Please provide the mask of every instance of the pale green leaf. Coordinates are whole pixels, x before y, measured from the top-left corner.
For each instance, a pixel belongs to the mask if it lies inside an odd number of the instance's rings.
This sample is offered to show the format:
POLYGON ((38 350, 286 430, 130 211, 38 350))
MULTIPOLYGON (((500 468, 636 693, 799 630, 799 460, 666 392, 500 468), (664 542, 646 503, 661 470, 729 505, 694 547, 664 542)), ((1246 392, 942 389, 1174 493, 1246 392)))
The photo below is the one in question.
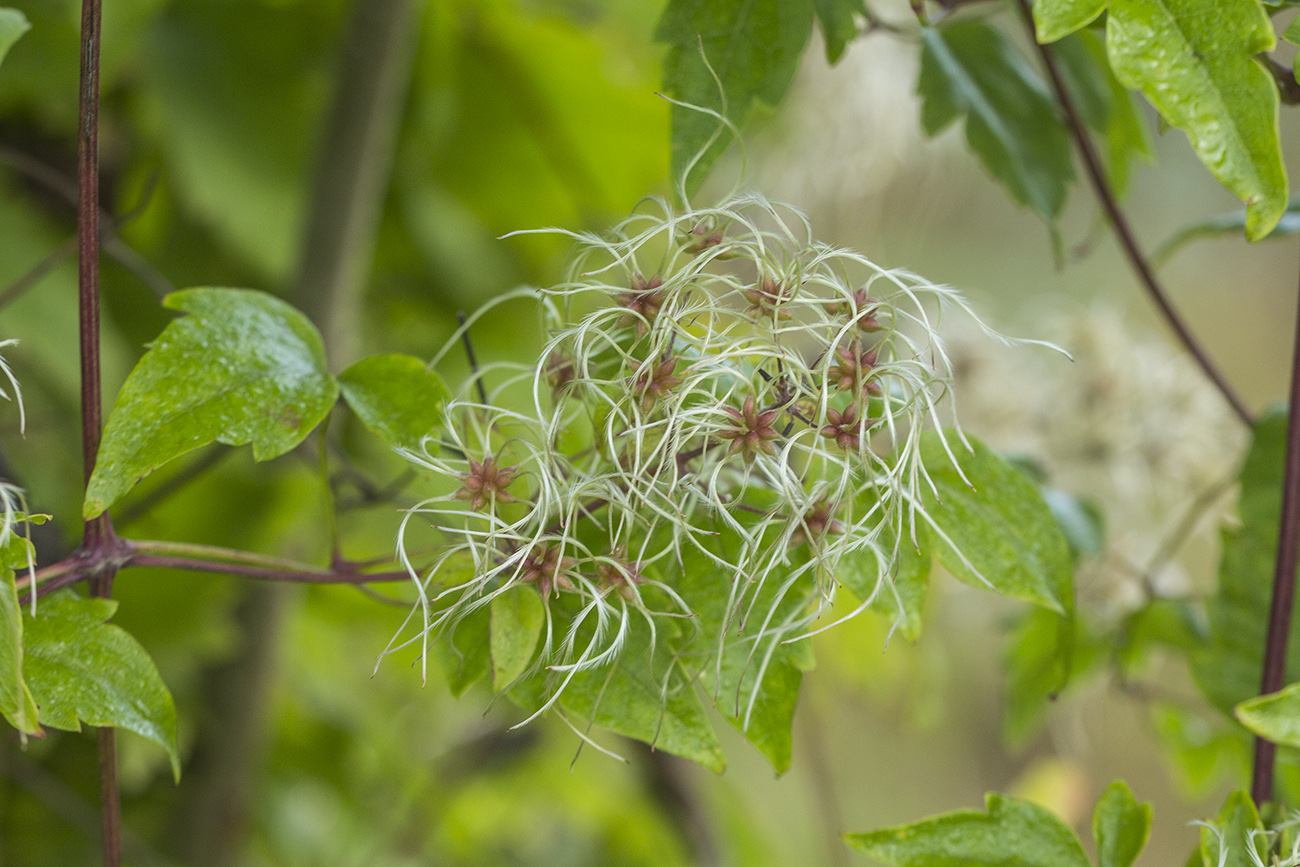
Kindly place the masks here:
POLYGON ((503 690, 524 673, 533 657, 545 622, 545 610, 542 600, 534 587, 520 585, 508 589, 493 598, 490 604, 489 630, 493 688, 498 691, 503 690))
POLYGON ((1097 648, 1081 634, 1077 619, 1047 609, 1037 608, 1026 612, 1012 633, 1002 655, 1006 676, 1003 728, 1007 741, 1016 746, 1025 744, 1040 728, 1055 698, 1074 680, 1092 669, 1099 660, 1097 648))
POLYGON ((922 124, 927 134, 934 136, 961 117, 965 117, 967 141, 988 171, 1003 183, 1017 202, 1032 207, 1050 221, 1058 215, 1065 200, 1067 184, 1074 178, 1067 134, 1051 96, 1032 68, 999 31, 981 21, 962 21, 942 27, 923 27, 921 69, 918 88, 922 98, 922 124))
POLYGON ((1235 715, 1239 721, 1255 734, 1279 744, 1300 748, 1300 683, 1292 683, 1277 692, 1252 698, 1240 703, 1235 710, 1235 715))
POLYGON ((1018 867, 1091 867, 1075 834, 1051 812, 1031 802, 989 793, 986 797, 987 812, 963 810, 935 816, 916 823, 859 834, 845 834, 845 840, 854 850, 878 861, 898 867, 1003 867, 1014 864, 1018 867))
POLYGON ((813 0, 813 7, 823 34, 828 61, 833 64, 839 60, 848 43, 858 35, 858 18, 866 18, 867 12, 864 0, 813 0))
POLYGON ((323 419, 337 398, 338 384, 326 370, 323 345, 319 333, 303 314, 273 296, 251 290, 202 288, 171 293, 163 304, 189 314, 170 323, 128 377, 109 416, 94 473, 89 483, 83 513, 88 520, 100 514, 147 474, 176 457, 214 441, 232 445, 252 444, 254 460, 270 459, 291 450, 323 419))
POLYGON ((1095 808, 1092 826, 1097 853, 1098 867, 1130 867, 1143 849, 1148 839, 1152 815, 1151 804, 1138 802, 1124 782, 1117 780, 1109 786, 1095 808))
POLYGON ((1095 505, 1058 488, 1043 486, 1040 491, 1065 537, 1073 557, 1098 557, 1104 552, 1104 515, 1095 505))
POLYGON ((32 554, 30 542, 12 532, 0 555, 0 714, 24 736, 31 734, 41 735, 38 710, 25 679, 23 666, 24 650, 22 613, 15 584, 15 571, 28 568, 32 554))
MULTIPOLYGON (((664 66, 664 86, 670 96, 682 102, 723 114, 738 126, 743 124, 756 100, 775 107, 789 86, 811 34, 813 13, 809 0, 670 0, 659 22, 654 39, 671 44, 664 66)), ((671 116, 671 162, 673 178, 686 183, 688 193, 694 190, 732 137, 714 116, 676 105, 671 116), (697 157, 689 177, 682 177, 697 157)))
POLYGON ((447 391, 440 377, 416 357, 398 354, 387 354, 369 357, 353 364, 339 375, 339 387, 345 400, 365 425, 392 446, 407 448, 419 448, 422 439, 440 426, 447 391))
MULTIPOLYGON (((1253 441, 1240 473, 1238 503, 1239 525, 1224 529, 1217 590, 1206 604, 1210 636, 1205 648, 1192 656, 1194 679, 1211 703, 1229 715, 1237 704, 1256 695, 1262 674, 1263 656, 1271 597, 1271 587, 1278 542, 1286 442, 1287 418, 1284 410, 1272 410, 1257 422, 1253 441)), ((1289 643, 1285 678, 1289 683, 1300 679, 1300 617, 1293 616, 1292 639, 1289 643)))
POLYGON ((1279 99, 1275 83, 1253 56, 1274 47, 1275 35, 1267 15, 1256 0, 1111 0, 1107 24, 1107 43, 1113 69, 1122 83, 1143 92, 1169 124, 1186 132, 1196 153, 1214 176, 1247 206, 1246 232, 1249 239, 1256 240, 1268 235, 1286 207, 1288 188, 1281 154, 1278 123, 1279 99))
POLYGON ((40 601, 36 617, 24 616, 26 650, 24 672, 43 724, 55 728, 78 731, 82 722, 95 726, 129 729, 161 745, 168 753, 175 777, 180 777, 176 714, 173 700, 148 653, 129 633, 104 621, 113 615, 118 603, 103 599, 83 599, 65 590, 40 601))
POLYGON ((1033 11, 1037 41, 1041 43, 1052 43, 1094 21, 1106 7, 1108 0, 1034 0, 1033 11))
MULTIPOLYGON (((1240 234, 1245 230, 1247 211, 1244 209, 1219 215, 1189 224, 1179 229, 1152 253, 1150 259, 1153 267, 1159 267, 1166 263, 1184 247, 1195 241, 1240 234)), ((1279 239, 1300 233, 1300 197, 1292 197, 1273 230, 1265 237, 1269 239, 1279 239)))
POLYGON ((24 14, 15 8, 0 7, 0 62, 2 62, 8 52, 21 36, 29 30, 31 26, 24 14))
POLYGON ((450 693, 458 698, 472 685, 487 675, 491 669, 490 638, 490 614, 487 606, 481 606, 458 620, 453 630, 432 643, 432 649, 445 673, 450 693))
POLYGON ((835 578, 860 600, 871 600, 870 609, 894 620, 905 638, 913 642, 921 636, 922 616, 931 568, 931 555, 925 544, 925 533, 918 533, 915 542, 906 536, 898 546, 894 542, 894 534, 886 527, 882 527, 880 536, 881 556, 868 549, 849 552, 841 558, 835 578), (885 573, 888 577, 884 584, 880 584, 883 555, 887 562, 896 547, 897 551, 885 573))
POLYGON ((1286 29, 1282 32, 1282 38, 1286 41, 1294 45, 1300 45, 1300 16, 1293 19, 1286 29))
POLYGON ((1262 834, 1251 834, 1264 829, 1256 807, 1248 794, 1241 790, 1229 795, 1217 819, 1207 826, 1202 826, 1200 833, 1200 846, 1203 862, 1206 867, 1251 867, 1263 863, 1269 863, 1267 838, 1262 834))
POLYGON ((924 502, 930 525, 928 532, 935 554, 946 569, 961 581, 1066 614, 1073 608, 1072 565, 1067 541, 1036 485, 1024 474, 971 437, 971 452, 951 430, 944 435, 931 431, 922 436, 921 458, 937 490, 937 497, 927 490, 924 502), (943 444, 946 436, 961 469, 954 465, 943 444))

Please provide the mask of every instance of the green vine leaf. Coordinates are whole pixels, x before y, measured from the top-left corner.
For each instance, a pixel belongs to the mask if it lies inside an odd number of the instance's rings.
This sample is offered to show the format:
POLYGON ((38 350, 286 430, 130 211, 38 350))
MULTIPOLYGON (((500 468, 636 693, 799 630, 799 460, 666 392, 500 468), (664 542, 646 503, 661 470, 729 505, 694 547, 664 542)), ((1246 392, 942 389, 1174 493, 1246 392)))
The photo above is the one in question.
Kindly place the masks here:
POLYGON ((493 598, 490 604, 489 629, 493 688, 497 691, 503 690, 524 673, 533 657, 545 622, 545 608, 539 595, 533 587, 520 585, 506 590, 493 598))
POLYGON ((93 726, 109 726, 129 729, 157 743, 167 751, 176 780, 180 775, 176 714, 173 700, 148 653, 129 633, 107 622, 118 606, 113 600, 81 598, 70 592, 59 592, 40 601, 36 616, 24 615, 26 652, 23 670, 45 726, 79 732, 82 721, 93 726))
POLYGON ((1095 808, 1092 825, 1097 854, 1098 867, 1131 867, 1146 844, 1149 834, 1152 815, 1151 804, 1139 803, 1125 783, 1117 780, 1109 786, 1095 808))
POLYGON ((363 359, 350 366, 338 376, 339 386, 344 399, 366 426, 392 446, 411 449, 420 448, 421 440, 440 426, 443 407, 449 393, 440 377, 416 357, 399 354, 385 354, 363 359))
POLYGON ((1282 38, 1286 41, 1294 45, 1300 45, 1300 18, 1294 18, 1282 34, 1282 38))
POLYGON ((967 452, 955 432, 938 433, 931 431, 922 436, 921 457, 938 493, 928 492, 923 503, 932 524, 926 533, 941 564, 960 581, 1065 614, 1073 610, 1073 585, 1071 555, 1065 536, 1034 482, 977 440, 968 437, 973 451, 967 452), (954 465, 944 443, 949 441, 961 469, 954 465))
MULTIPOLYGON (((1209 638, 1204 648, 1192 655, 1192 671, 1196 682, 1208 700, 1226 714, 1232 714, 1236 705, 1256 695, 1261 678, 1274 563, 1277 550, 1286 444, 1287 417, 1285 410, 1272 410, 1259 420, 1254 431, 1254 438, 1240 472, 1238 504, 1239 525, 1224 529, 1216 593, 1207 602, 1206 611, 1209 623, 1209 638)), ((1286 681, 1300 680, 1300 618, 1293 617, 1292 640, 1287 644, 1286 681)))
POLYGON ((1280 148, 1277 86, 1253 56, 1275 46, 1274 31, 1266 13, 1256 0, 1195 0, 1174 4, 1158 0, 1111 0, 1107 22, 1107 44, 1114 73, 1127 86, 1143 92, 1169 124, 1186 132, 1198 156, 1219 182, 1247 204, 1246 235, 1252 241, 1268 235, 1286 207, 1288 186, 1280 148))
MULTIPOLYGON (((918 641, 922 630, 922 613, 927 593, 932 561, 924 533, 917 533, 915 541, 906 536, 898 546, 892 572, 888 577, 889 584, 877 586, 881 578, 881 562, 871 551, 863 550, 850 553, 841 558, 836 578, 859 600, 871 599, 870 610, 894 619, 902 635, 909 641, 918 641)), ((882 527, 880 540, 881 550, 887 553, 895 548, 894 533, 887 527, 882 527)))
POLYGON ((1075 834, 1051 812, 1031 802, 989 793, 986 797, 987 812, 962 810, 940 815, 913 824, 845 836, 846 843, 854 850, 878 861, 898 867, 1003 867, 1011 863, 1023 867, 1091 867, 1075 834))
POLYGON ((3 61, 8 52, 21 36, 27 32, 31 27, 30 23, 22 12, 16 9, 5 7, 0 7, 0 63, 3 61))
POLYGON ((848 43, 858 35, 858 17, 866 18, 867 12, 864 0, 813 0, 813 7, 823 34, 828 62, 832 64, 838 62, 848 43))
POLYGON ((1037 41, 1044 44, 1055 42, 1069 34, 1092 23, 1107 6, 1108 0, 1035 0, 1032 8, 1037 41))
MULTIPOLYGON (((744 123, 756 99, 771 107, 780 102, 795 74, 801 56, 811 35, 813 13, 809 0, 670 0, 658 24, 654 39, 671 45, 664 66, 664 85, 669 95, 680 101, 726 115, 738 128, 744 123)), ((710 144, 721 125, 714 116, 674 104, 671 113, 671 168, 673 177, 685 181, 687 192, 693 192, 732 138, 726 129, 710 144), (687 177, 683 177, 698 155, 699 159, 687 177)))
POLYGON ((988 171, 1006 186, 1016 202, 1030 206, 1050 222, 1060 213, 1073 172, 1067 132, 1046 87, 1009 41, 997 29, 978 21, 965 21, 922 29, 922 57, 918 89, 922 98, 922 124, 927 135, 935 136, 964 115, 968 142, 988 171))
POLYGON ((1004 668, 1006 675, 1003 727, 1004 735, 1009 743, 1016 746, 1025 744, 1040 728, 1055 698, 1074 681, 1091 670, 1104 658, 1095 642, 1082 635, 1077 618, 1042 608, 1028 610, 1010 635, 1003 653, 1004 668))
MULTIPOLYGON (((1175 232, 1150 255, 1152 267, 1161 267, 1184 247, 1193 242, 1200 240, 1239 234, 1245 229, 1247 214, 1246 209, 1218 215, 1186 225, 1175 232)), ((1300 232, 1300 197, 1292 197, 1277 223, 1266 238, 1275 239, 1292 236, 1300 232)))
POLYGON ((1251 867, 1255 865, 1268 863, 1268 845, 1264 835, 1251 833, 1258 831, 1263 832, 1264 827, 1254 803, 1246 792, 1238 791, 1229 795, 1218 817, 1214 822, 1202 826, 1200 834, 1200 852, 1204 864, 1219 867, 1251 867))
POLYGON ((31 563, 32 550, 29 542, 12 531, 0 553, 0 713, 24 738, 28 735, 43 735, 37 706, 24 677, 23 619, 15 583, 15 570, 25 569, 31 563))
POLYGON ((108 419, 94 473, 89 483, 83 511, 87 520, 99 515, 147 474, 176 457, 214 441, 232 445, 252 444, 254 460, 267 460, 291 450, 318 425, 338 397, 338 384, 326 369, 323 344, 319 333, 304 315, 274 296, 252 290, 200 288, 178 291, 164 298, 164 306, 191 314, 170 323, 129 375, 108 419))
POLYGON ((1278 744, 1300 748, 1300 683, 1292 683, 1277 692, 1252 698, 1240 703, 1235 710, 1235 717, 1253 733, 1278 744))

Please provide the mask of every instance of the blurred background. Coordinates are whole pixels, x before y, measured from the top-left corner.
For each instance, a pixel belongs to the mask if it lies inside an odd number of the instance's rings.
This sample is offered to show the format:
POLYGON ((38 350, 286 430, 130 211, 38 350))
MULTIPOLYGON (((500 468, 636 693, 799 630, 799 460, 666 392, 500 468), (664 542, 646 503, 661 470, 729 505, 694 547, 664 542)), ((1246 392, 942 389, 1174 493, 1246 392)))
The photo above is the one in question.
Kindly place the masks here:
MULTIPOLYGON (((408 656, 376 661, 407 609, 353 588, 252 588, 215 576, 133 569, 117 579, 118 622, 150 650, 177 702, 186 770, 177 788, 157 747, 124 734, 120 742, 127 863, 145 865, 840 865, 863 863, 838 836, 981 803, 988 789, 1036 798, 1085 831, 1096 796, 1117 776, 1156 808, 1146 863, 1180 863, 1196 842, 1187 822, 1210 814, 1244 771, 1182 667, 1154 657, 1132 683, 1100 670, 1047 708, 1044 724, 1009 740, 1002 659, 1019 607, 936 575, 921 641, 888 640, 889 623, 868 614, 817 638, 818 669, 803 683, 792 770, 782 777, 719 718, 729 763, 721 776, 605 735, 626 765, 586 748, 555 720, 508 732, 519 713, 480 684, 454 699, 435 666, 425 686, 408 656)), ((544 226, 597 231, 624 216, 644 194, 668 194, 668 105, 657 96, 663 48, 652 41, 661 3, 621 0, 108 0, 103 35, 104 372, 108 399, 169 317, 158 297, 184 286, 243 286, 275 292, 311 314, 325 332, 336 371, 367 352, 434 354, 454 331, 457 315, 519 285, 557 280, 567 249, 556 237, 499 235, 544 226)), ((743 165, 734 151, 715 168, 697 203, 741 183, 804 210, 820 238, 961 289, 992 327, 1012 335, 1053 340, 1075 356, 991 344, 967 321, 946 324, 964 378, 957 405, 970 432, 1040 467, 1056 485, 1100 504, 1110 530, 1104 551, 1080 566, 1080 596, 1102 622, 1132 607, 1139 574, 1197 500, 1230 475, 1246 433, 1175 347, 1136 286, 1086 187, 1076 186, 1062 223, 1063 257, 1038 216, 1015 206, 968 152, 959 127, 928 141, 918 125, 916 39, 879 31, 856 40, 833 68, 816 36, 784 104, 750 123, 743 165)), ((28 400, 25 437, 10 409, 0 422, 0 473, 27 488, 33 509, 57 516, 39 543, 44 563, 76 547, 80 507, 74 221, 79 5, 70 0, 10 0, 33 24, 0 67, 0 337, 22 340, 7 355, 28 400)), ((246 452, 213 445, 156 473, 114 512, 126 536, 199 541, 327 562, 324 503, 310 450, 256 466, 246 452)), ((1296 292, 1295 242, 1206 241, 1178 252, 1160 272, 1192 327, 1255 410, 1284 397, 1296 292)), ((88 865, 97 859, 97 767, 92 736, 57 732, 20 750, 16 732, 0 732, 0 865, 88 865)), ((345 553, 353 558, 391 558, 401 508, 419 499, 422 481, 347 418, 332 425, 345 553)), ((1239 207, 1200 167, 1181 133, 1160 134, 1148 113, 1156 160, 1136 169, 1125 207, 1149 250, 1185 224, 1239 207)), ((1175 559, 1151 577, 1174 595, 1212 587, 1218 518, 1231 509, 1231 495, 1214 498, 1175 559)), ((540 342, 531 308, 512 302, 483 317, 471 332, 479 358, 533 359, 540 342)), ((871 3, 883 20, 907 21, 907 3, 871 3)), ((1297 119, 1284 113, 1283 142, 1295 166, 1297 119)), ((467 364, 453 351, 441 371, 456 384, 467 364)))

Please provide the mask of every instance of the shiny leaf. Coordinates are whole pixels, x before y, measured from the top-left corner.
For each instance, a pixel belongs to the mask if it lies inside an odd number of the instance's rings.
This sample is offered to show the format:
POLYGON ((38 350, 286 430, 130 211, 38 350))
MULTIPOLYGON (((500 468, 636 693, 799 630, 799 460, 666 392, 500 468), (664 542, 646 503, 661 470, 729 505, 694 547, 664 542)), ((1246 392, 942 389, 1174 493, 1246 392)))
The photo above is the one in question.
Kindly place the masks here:
POLYGON ((1108 0, 1034 0, 1033 13, 1037 40, 1041 43, 1052 43, 1094 21, 1106 7, 1108 0))
POLYGON ((1247 206, 1246 229, 1247 238, 1255 241, 1269 234, 1286 207, 1288 188, 1280 147, 1278 123, 1279 99, 1275 83, 1253 56, 1272 48, 1276 39, 1269 19, 1257 0, 1111 0, 1107 22, 1107 43, 1113 69, 1122 83, 1143 92, 1168 123, 1186 132, 1197 154, 1212 174, 1247 206))
POLYGON ((412 356, 397 354, 385 354, 364 359, 350 366, 339 375, 339 387, 343 397, 367 428, 395 447, 418 448, 422 439, 439 428, 447 391, 440 377, 432 371, 427 370, 424 362, 412 356))
POLYGON ((82 721, 92 726, 109 726, 129 729, 159 744, 167 751, 175 778, 180 778, 176 713, 173 700, 148 653, 129 633, 105 622, 117 608, 115 600, 80 598, 65 590, 40 601, 35 618, 25 614, 26 655, 23 670, 45 726, 79 732, 82 721))
POLYGON ((878 861, 898 867, 1001 867, 1012 864, 1022 867, 1091 867, 1076 836, 1065 824, 1048 810, 1030 802, 990 793, 986 797, 987 812, 961 810, 932 817, 913 824, 858 834, 845 834, 845 840, 854 850, 878 861))
POLYGON ((1300 748, 1300 683, 1292 683, 1277 692, 1248 699, 1236 707, 1235 715, 1239 721, 1255 734, 1279 744, 1300 748))
POLYGON ((1151 804, 1138 803, 1126 784, 1122 781, 1115 781, 1107 789, 1095 808, 1092 826, 1097 853, 1098 867, 1130 867, 1143 849, 1148 839, 1152 815, 1151 804))
MULTIPOLYGON (((664 86, 670 96, 684 103, 722 113, 738 127, 743 124, 756 100, 775 107, 789 86, 811 33, 813 15, 809 0, 670 0, 659 22, 654 39, 671 45, 664 65, 664 86)), ((730 141, 731 134, 714 116, 688 108, 674 105, 671 120, 671 175, 680 181, 694 160, 698 159, 685 181, 688 193, 694 190, 730 141)))
POLYGON ((166 296, 165 306, 191 314, 170 322, 127 378, 107 422, 98 460, 87 490, 84 513, 87 519, 97 516, 147 474, 172 459, 214 441, 232 445, 252 444, 255 460, 271 459, 292 449, 324 418, 337 397, 338 385, 326 369, 321 336, 303 314, 273 296, 250 290, 202 288, 185 290, 166 296))
POLYGON ((919 89, 922 99, 922 124, 927 134, 935 136, 961 117, 965 117, 967 141, 988 171, 1004 184, 1017 202, 1031 206, 1049 221, 1059 215, 1073 171, 1068 139, 1054 102, 1039 78, 1007 38, 991 26, 979 21, 964 21, 941 27, 927 27, 922 30, 922 53, 919 89))

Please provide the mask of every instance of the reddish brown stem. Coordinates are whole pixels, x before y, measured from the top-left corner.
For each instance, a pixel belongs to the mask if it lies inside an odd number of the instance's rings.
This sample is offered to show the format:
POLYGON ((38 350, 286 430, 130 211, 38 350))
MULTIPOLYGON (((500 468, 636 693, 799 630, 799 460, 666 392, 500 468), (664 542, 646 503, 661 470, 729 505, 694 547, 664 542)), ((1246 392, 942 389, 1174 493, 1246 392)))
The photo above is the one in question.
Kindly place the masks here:
MULTIPOLYGON (((1260 694, 1277 692, 1284 684, 1288 642, 1291 626, 1300 539, 1300 309, 1298 309, 1291 378, 1287 442, 1278 548, 1276 559, 1260 694)), ((1258 805, 1272 800, 1275 745, 1260 737, 1256 740, 1251 795, 1258 805)))
POLYGON ((1254 426, 1254 417, 1240 397, 1231 386, 1173 306, 1138 245, 1132 230, 1111 189, 1100 160, 1074 103, 1066 88, 1053 52, 1050 46, 1038 43, 1029 0, 1017 0, 1032 39, 1037 47, 1051 83, 1066 118, 1068 129, 1078 148, 1089 180, 1109 220, 1127 260, 1150 298, 1174 333, 1241 420, 1248 426, 1254 426))

